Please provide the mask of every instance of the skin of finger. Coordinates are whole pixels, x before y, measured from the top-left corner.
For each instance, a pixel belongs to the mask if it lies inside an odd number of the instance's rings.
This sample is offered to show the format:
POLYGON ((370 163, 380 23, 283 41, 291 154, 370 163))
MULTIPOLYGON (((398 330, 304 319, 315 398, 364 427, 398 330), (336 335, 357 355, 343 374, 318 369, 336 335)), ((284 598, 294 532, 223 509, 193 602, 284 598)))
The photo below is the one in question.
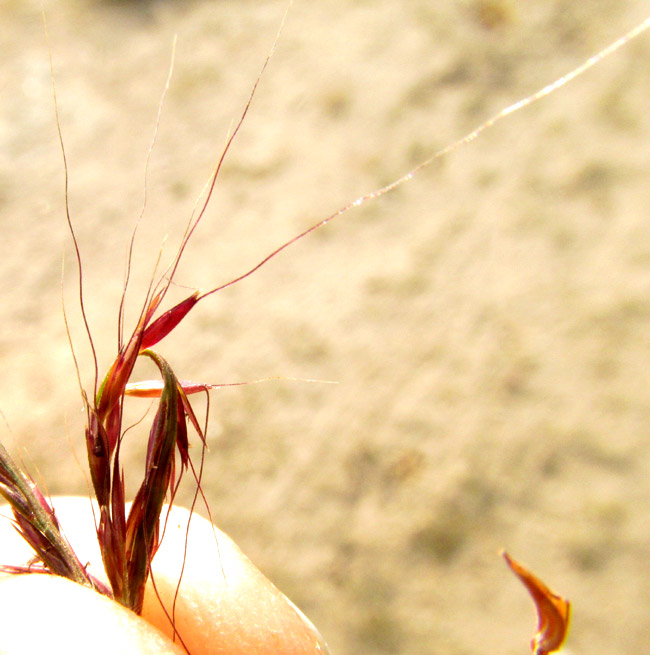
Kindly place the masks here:
POLYGON ((0 654, 5 655, 36 655, 44 652, 65 653, 72 655, 114 655, 118 653, 131 653, 141 655, 180 655, 184 651, 144 620, 116 603, 90 589, 56 576, 33 574, 17 576, 5 576, 0 582, 0 654))
POLYGON ((154 586, 150 585, 145 596, 143 616, 173 638, 174 632, 169 616, 173 614, 175 627, 191 653, 246 655, 263 654, 309 655, 329 652, 324 640, 308 619, 260 572, 227 535, 217 529, 208 521, 181 508, 172 508, 166 523, 164 538, 154 560, 154 586))
MULTIPOLYGON (((149 582, 142 617, 178 643, 180 637, 193 655, 254 653, 295 654, 328 653, 327 646, 314 627, 286 597, 272 585, 228 537, 204 519, 185 510, 174 508, 168 516, 164 529, 164 538, 153 564, 155 587, 149 582), (168 618, 173 612, 177 635, 168 618), (173 601, 177 586, 179 590, 175 607, 173 601), (182 583, 178 586, 182 567, 182 583)), ((54 499, 54 506, 61 525, 83 564, 98 578, 105 579, 96 539, 91 504, 87 498, 65 497, 54 499)), ((15 532, 9 520, 0 520, 0 563, 25 564, 31 556, 31 550, 15 532)), ((16 584, 28 578, 39 580, 47 577, 38 575, 14 578, 16 584)), ((109 605, 124 611, 119 605, 107 601, 109 605)), ((4 516, 10 516, 9 510, 5 508, 4 516)))

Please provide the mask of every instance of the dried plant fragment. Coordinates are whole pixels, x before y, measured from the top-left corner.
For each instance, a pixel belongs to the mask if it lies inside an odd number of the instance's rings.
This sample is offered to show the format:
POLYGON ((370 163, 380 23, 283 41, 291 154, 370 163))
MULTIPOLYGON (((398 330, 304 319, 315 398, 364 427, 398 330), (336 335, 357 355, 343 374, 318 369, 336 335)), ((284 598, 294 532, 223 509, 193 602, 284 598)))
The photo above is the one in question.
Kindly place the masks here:
POLYGON ((510 556, 507 552, 502 551, 502 555, 510 568, 525 586, 536 605, 538 616, 538 630, 531 642, 532 655, 545 655, 557 651, 565 641, 568 632, 570 616, 570 601, 552 592, 543 582, 510 556))

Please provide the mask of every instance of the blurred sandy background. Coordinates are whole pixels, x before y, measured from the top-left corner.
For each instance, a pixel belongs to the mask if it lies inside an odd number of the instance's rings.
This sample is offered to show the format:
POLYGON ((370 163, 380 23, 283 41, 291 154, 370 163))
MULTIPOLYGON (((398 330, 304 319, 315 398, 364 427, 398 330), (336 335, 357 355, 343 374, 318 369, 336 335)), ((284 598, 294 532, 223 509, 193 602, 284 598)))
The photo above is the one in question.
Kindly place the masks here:
MULTIPOLYGON (((643 37, 568 87, 508 120, 429 169, 391 195, 351 212, 289 250, 248 280, 200 305, 176 334, 158 347, 183 378, 228 383, 276 375, 336 380, 338 385, 274 382, 213 392, 206 489, 215 519, 320 628, 336 654, 524 654, 535 624, 532 604, 496 554, 504 546, 574 602, 571 653, 644 653, 650 636, 650 493, 648 433, 650 422, 650 193, 649 36, 643 37)), ((297 0, 240 137, 230 153, 209 212, 189 250, 177 281, 192 288, 215 286, 244 271, 277 245, 357 196, 387 182, 499 110, 563 74, 644 18, 645 3, 626 1, 297 0)), ((45 1, 70 175, 70 202, 84 260, 87 306, 103 372, 113 357, 126 239, 142 205, 144 164, 175 35, 179 34, 175 69, 150 167, 147 210, 138 242, 129 316, 133 317, 164 234, 170 254, 273 40, 285 8, 284 0, 116 2, 45 1)), ((0 278, 2 282, 0 406, 10 427, 1 432, 55 493, 86 492, 84 477, 71 452, 83 459, 83 414, 61 318, 61 254, 66 251, 65 295, 86 386, 93 373, 75 305, 75 273, 64 221, 62 161, 56 138, 47 49, 37 1, 3 0, 0 4, 0 278)), ((144 427, 131 432, 127 446, 133 491, 145 441, 144 427)))

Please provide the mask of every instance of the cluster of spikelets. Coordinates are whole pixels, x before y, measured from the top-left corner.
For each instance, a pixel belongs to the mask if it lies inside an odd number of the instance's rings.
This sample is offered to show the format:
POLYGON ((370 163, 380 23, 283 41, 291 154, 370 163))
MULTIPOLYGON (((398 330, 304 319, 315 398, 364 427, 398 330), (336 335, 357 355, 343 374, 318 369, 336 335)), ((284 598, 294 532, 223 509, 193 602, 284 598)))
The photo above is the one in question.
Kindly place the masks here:
MULTIPOLYGON (((164 358, 150 348, 171 332, 203 296, 193 294, 153 321, 154 315, 165 293, 160 291, 146 306, 132 336, 119 352, 98 390, 92 403, 86 402, 87 417, 86 442, 92 482, 99 508, 97 533, 105 569, 111 589, 89 575, 60 531, 58 522, 52 508, 33 482, 13 462, 0 443, 0 492, 11 505, 17 529, 34 551, 37 561, 30 567, 0 567, 12 573, 48 573, 65 577, 105 594, 137 613, 141 613, 146 582, 150 574, 152 561, 159 544, 160 517, 166 500, 173 498, 182 474, 190 464, 187 426, 189 422, 203 441, 204 435, 190 404, 187 394, 208 389, 209 385, 180 382, 164 358), (127 515, 124 491, 124 477, 119 461, 124 400, 127 395, 159 398, 149 435, 144 478, 127 515), (162 382, 128 383, 138 356, 149 357, 159 369, 162 382), (180 461, 180 473, 175 472, 177 456, 180 461)), ((538 630, 531 643, 533 655, 546 655, 560 648, 567 634, 570 609, 569 602, 551 591, 544 583, 504 552, 506 562, 528 590, 536 605, 538 614, 538 630)))
MULTIPOLYGON (((12 460, 4 447, 0 446, 0 492, 11 506, 18 530, 34 551, 38 562, 23 572, 44 571, 94 587, 139 614, 142 607, 145 584, 150 572, 150 565, 159 543, 160 516, 165 501, 173 498, 183 473, 190 463, 188 449, 188 421, 202 440, 204 436, 186 394, 205 389, 206 385, 187 385, 187 391, 165 360, 150 348, 170 333, 197 302, 200 296, 196 292, 153 321, 154 315, 164 295, 161 291, 149 301, 130 339, 120 350, 91 403, 86 400, 87 421, 86 442, 91 478, 99 509, 97 532, 105 570, 111 586, 111 591, 88 574, 61 533, 56 517, 48 502, 35 485, 12 460), (122 435, 122 420, 124 400, 127 395, 158 396, 158 404, 149 434, 144 477, 127 516, 125 506, 124 477, 119 458, 122 435), (149 357, 160 370, 162 384, 142 385, 127 383, 139 356, 149 357)), ((10 567, 11 572, 21 572, 15 567, 10 567)))
MULTIPOLYGON (((128 340, 119 343, 117 356, 100 385, 95 382, 91 401, 82 390, 87 415, 86 442, 91 479, 98 505, 97 534, 104 567, 111 589, 89 574, 63 535, 51 505, 32 480, 12 459, 0 443, 0 493, 12 508, 15 527, 35 553, 34 561, 26 566, 0 565, 0 571, 15 573, 47 573, 63 577, 97 590, 137 613, 141 612, 146 582, 151 572, 151 564, 160 542, 160 521, 165 501, 172 501, 184 472, 191 468, 200 491, 200 481, 189 458, 188 423, 192 426, 201 441, 205 442, 205 436, 188 400, 188 394, 209 390, 211 385, 180 382, 164 358, 150 349, 172 331, 201 299, 252 274, 281 251, 348 210, 387 193, 408 180, 435 159, 472 140, 499 120, 553 92, 650 27, 648 19, 577 68, 534 94, 508 107, 461 139, 433 155, 401 178, 348 204, 279 247, 246 273, 206 293, 196 292, 155 318, 171 284, 184 248, 206 209, 224 158, 247 113, 257 86, 271 55, 266 60, 243 112, 219 160, 197 219, 189 225, 169 274, 157 289, 148 294, 135 329, 128 340), (157 398, 157 407, 149 434, 144 477, 127 516, 125 498, 124 473, 120 464, 120 445, 124 434, 122 425, 124 404, 127 395, 157 398), (161 382, 129 383, 137 359, 141 356, 151 359, 160 371, 161 382)), ((552 592, 544 583, 504 552, 505 561, 531 594, 538 612, 538 628, 531 644, 534 655, 552 653, 562 646, 569 627, 569 602, 552 592)), ((75 246, 76 242, 68 211, 68 218, 75 246)), ((80 274, 82 261, 76 248, 80 274)))

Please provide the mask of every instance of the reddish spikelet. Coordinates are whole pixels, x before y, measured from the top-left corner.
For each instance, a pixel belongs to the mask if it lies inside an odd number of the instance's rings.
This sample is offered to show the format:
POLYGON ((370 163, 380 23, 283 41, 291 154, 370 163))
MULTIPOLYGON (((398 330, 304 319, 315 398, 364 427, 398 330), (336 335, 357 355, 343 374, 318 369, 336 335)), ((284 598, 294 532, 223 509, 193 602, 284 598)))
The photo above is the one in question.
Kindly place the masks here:
POLYGON ((161 511, 166 497, 173 486, 175 466, 175 452, 178 447, 183 467, 187 466, 188 457, 187 431, 184 413, 177 380, 173 372, 165 360, 151 350, 141 353, 152 359, 160 369, 165 385, 154 420, 149 437, 144 480, 133 502, 125 528, 125 551, 127 567, 128 587, 125 591, 125 604, 139 614, 142 608, 145 584, 150 572, 150 565, 158 545, 158 535, 161 511))
MULTIPOLYGON (((104 380, 97 395, 96 412, 99 420, 103 422, 109 414, 120 401, 140 350, 143 328, 139 325, 123 351, 119 353, 104 380)), ((115 444, 112 443, 111 451, 115 444)))
POLYGON ((121 602, 124 595, 124 591, 126 584, 126 574, 124 564, 123 551, 123 541, 110 516, 110 510, 108 506, 100 507, 99 523, 97 530, 97 535, 105 571, 109 580, 115 601, 121 602))
MULTIPOLYGON (((131 337, 125 347, 121 348, 119 353, 106 375, 98 392, 95 404, 97 416, 101 422, 105 422, 106 418, 123 397, 125 388, 139 354, 144 349, 142 345, 143 337, 151 321, 163 298, 163 293, 159 292, 149 301, 131 337)), ((111 451, 115 444, 111 443, 111 451)))
POLYGON ((159 342, 173 330, 194 306, 200 299, 198 291, 193 294, 163 314, 150 325, 144 332, 140 345, 140 350, 144 350, 149 348, 159 342))
POLYGON ((111 470, 108 464, 109 460, 109 448, 108 437, 103 426, 99 421, 96 412, 89 410, 88 415, 88 426, 86 429, 86 442, 89 466, 92 481, 96 497, 100 507, 108 506, 109 500, 111 477, 111 470))
MULTIPOLYGON (((68 561, 52 548, 52 542, 48 535, 35 524, 34 513, 24 498, 14 490, 3 494, 10 502, 13 509, 16 530, 30 545, 38 558, 47 569, 60 576, 67 577, 71 574, 71 567, 68 561)), ((53 528, 59 531, 59 524, 53 511, 48 503, 34 484, 30 481, 29 485, 37 501, 50 521, 53 528)))
MULTIPOLYGON (((16 529, 31 547, 40 563, 37 569, 53 573, 94 588, 110 595, 107 589, 88 574, 65 538, 61 533, 58 521, 53 510, 48 502, 31 479, 16 465, 5 448, 0 443, 0 493, 10 505, 13 511, 16 529)), ((12 572, 29 572, 31 567, 9 567, 5 570, 12 572)))

